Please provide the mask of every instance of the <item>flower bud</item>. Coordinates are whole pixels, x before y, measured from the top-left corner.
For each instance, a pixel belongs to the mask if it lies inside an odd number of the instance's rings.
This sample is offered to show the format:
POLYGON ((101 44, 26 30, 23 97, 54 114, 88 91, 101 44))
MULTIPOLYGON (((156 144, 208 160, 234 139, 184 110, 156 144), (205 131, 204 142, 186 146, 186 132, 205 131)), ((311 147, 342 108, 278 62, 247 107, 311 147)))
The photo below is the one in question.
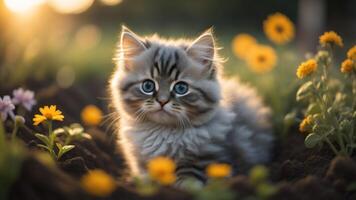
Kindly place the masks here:
POLYGON ((15 117, 15 123, 20 126, 24 125, 25 124, 25 120, 24 117, 17 115, 15 117))
POLYGON ((316 58, 319 62, 323 62, 326 63, 329 59, 329 52, 324 50, 322 50, 318 52, 316 56, 316 58))
POLYGON ((261 165, 256 165, 258 166, 253 167, 250 172, 249 175, 250 173, 250 181, 254 184, 258 184, 265 181, 266 180, 268 176, 268 172, 267 168, 261 165))

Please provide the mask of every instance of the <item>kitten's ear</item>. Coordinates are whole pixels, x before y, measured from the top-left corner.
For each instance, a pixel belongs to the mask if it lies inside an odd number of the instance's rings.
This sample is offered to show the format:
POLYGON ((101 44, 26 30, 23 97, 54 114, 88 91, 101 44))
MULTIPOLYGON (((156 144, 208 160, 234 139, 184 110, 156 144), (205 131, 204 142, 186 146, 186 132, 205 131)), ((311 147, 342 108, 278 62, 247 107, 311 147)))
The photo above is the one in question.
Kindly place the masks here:
POLYGON ((125 57, 133 57, 137 56, 147 49, 142 39, 141 38, 126 27, 122 25, 122 29, 120 43, 121 52, 123 52, 125 57))
POLYGON ((198 37, 191 45, 187 50, 187 54, 192 58, 198 62, 205 66, 210 66, 214 58, 215 50, 215 44, 213 35, 212 31, 212 27, 198 37))

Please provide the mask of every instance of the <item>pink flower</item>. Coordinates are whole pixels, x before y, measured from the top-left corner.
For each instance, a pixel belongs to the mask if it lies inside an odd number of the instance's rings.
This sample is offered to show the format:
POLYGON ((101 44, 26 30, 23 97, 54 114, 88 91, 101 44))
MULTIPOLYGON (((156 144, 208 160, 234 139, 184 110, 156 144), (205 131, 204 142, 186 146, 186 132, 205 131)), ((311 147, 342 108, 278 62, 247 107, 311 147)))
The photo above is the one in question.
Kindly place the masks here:
POLYGON ((10 96, 7 95, 2 98, 0 96, 0 115, 2 120, 4 121, 6 120, 8 115, 10 115, 10 117, 14 118, 14 114, 13 111, 15 108, 15 107, 11 100, 10 96))
POLYGON ((13 91, 13 96, 14 96, 12 100, 13 104, 17 105, 21 104, 23 107, 29 111, 31 111, 32 107, 36 104, 36 100, 34 98, 34 92, 29 90, 25 90, 22 88, 20 88, 13 91))

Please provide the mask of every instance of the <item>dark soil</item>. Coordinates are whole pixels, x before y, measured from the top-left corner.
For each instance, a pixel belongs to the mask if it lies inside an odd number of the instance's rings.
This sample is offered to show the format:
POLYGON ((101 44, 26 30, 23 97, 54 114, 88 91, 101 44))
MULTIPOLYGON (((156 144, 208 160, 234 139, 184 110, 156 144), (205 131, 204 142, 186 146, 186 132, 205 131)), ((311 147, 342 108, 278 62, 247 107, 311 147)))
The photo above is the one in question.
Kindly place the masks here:
MULTIPOLYGON (((79 185, 78 181, 80 177, 91 169, 100 168, 115 177, 120 185, 112 195, 105 199, 121 199, 125 200, 138 199, 174 199, 181 200, 194 198, 191 194, 172 188, 161 188, 157 194, 147 197, 140 196, 125 180, 126 168, 121 155, 116 149, 115 137, 109 123, 105 123, 101 126, 96 128, 86 127, 86 131, 92 136, 92 140, 84 140, 75 142, 75 148, 63 156, 56 167, 49 167, 40 162, 30 153, 23 165, 18 179, 11 188, 9 195, 11 200, 64 200, 95 199, 84 192, 79 185)), ((346 190, 350 184, 356 182, 356 165, 355 158, 334 157, 333 153, 326 147, 317 149, 305 149, 304 144, 304 136, 296 132, 291 132, 284 140, 276 142, 275 156, 272 162, 268 164, 271 182, 279 188, 278 192, 269 199, 280 200, 313 200, 356 199, 356 192, 346 190)), ((105 83, 98 81, 91 81, 91 83, 64 90, 51 86, 42 89, 38 89, 39 105, 45 105, 56 104, 64 113, 67 125, 73 122, 80 122, 80 111, 87 104, 98 104, 107 114, 108 101, 106 97, 106 91, 103 90, 105 83)), ((231 179, 231 187, 238 195, 239 200, 254 195, 255 190, 246 176, 240 175, 231 179)), ((36 146, 38 142, 35 137, 21 129, 19 136, 31 150, 38 150, 36 146)), ((39 88, 39 83, 31 82, 29 88, 39 88)), ((32 118, 28 117, 26 121, 30 124, 32 118)))

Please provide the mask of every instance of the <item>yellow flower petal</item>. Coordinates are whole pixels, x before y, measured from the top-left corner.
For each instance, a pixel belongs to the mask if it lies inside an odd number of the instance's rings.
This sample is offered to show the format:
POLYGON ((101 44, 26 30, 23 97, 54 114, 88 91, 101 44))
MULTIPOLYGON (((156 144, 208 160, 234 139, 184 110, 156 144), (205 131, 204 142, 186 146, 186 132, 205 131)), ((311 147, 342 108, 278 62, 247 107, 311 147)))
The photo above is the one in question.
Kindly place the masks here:
POLYGON ((298 68, 296 74, 299 79, 301 79, 309 75, 317 70, 317 63, 314 59, 311 59, 307 60, 308 61, 302 63, 298 68))
POLYGON ((175 170, 176 166, 174 162, 170 158, 164 157, 156 157, 148 162, 148 167, 147 165, 149 175, 152 179, 160 183, 160 184, 167 185, 174 183, 176 179, 175 170))
POLYGON ((34 119, 33 117, 34 125, 37 125, 41 123, 46 120, 52 120, 63 121, 64 117, 61 111, 57 109, 55 105, 51 105, 49 108, 49 106, 45 106, 39 109, 39 110, 41 114, 42 115, 36 114, 34 119))
POLYGON ((116 186, 115 180, 108 174, 105 171, 96 169, 98 170, 93 170, 89 171, 89 173, 85 175, 81 178, 81 185, 85 191, 92 195, 99 197, 106 197, 108 196, 115 190, 116 186))
POLYGON ((328 31, 330 32, 325 32, 324 34, 320 36, 319 41, 322 46, 326 46, 327 44, 340 46, 341 47, 343 46, 343 42, 341 37, 335 32, 333 31, 328 31))
POLYGON ((252 47, 246 60, 248 65, 251 70, 257 73, 265 73, 270 71, 274 68, 277 63, 277 55, 275 51, 272 47, 265 45, 254 45, 256 46, 252 47))
POLYGON ((347 59, 345 60, 344 60, 341 66, 340 71, 343 73, 348 73, 352 72, 352 71, 354 67, 354 63, 351 59, 347 59))
POLYGON ((347 55, 348 58, 354 60, 356 60, 356 45, 353 46, 353 47, 348 50, 347 55))
POLYGON ((213 163, 215 164, 211 164, 207 167, 206 172, 207 175, 212 178, 221 178, 226 177, 230 175, 232 170, 230 165, 222 163, 213 163))
POLYGON ((103 114, 102 112, 97 106, 93 105, 88 105, 82 110, 81 114, 81 118, 83 122, 87 125, 94 126, 96 126, 100 124, 102 120, 102 116, 103 114))

